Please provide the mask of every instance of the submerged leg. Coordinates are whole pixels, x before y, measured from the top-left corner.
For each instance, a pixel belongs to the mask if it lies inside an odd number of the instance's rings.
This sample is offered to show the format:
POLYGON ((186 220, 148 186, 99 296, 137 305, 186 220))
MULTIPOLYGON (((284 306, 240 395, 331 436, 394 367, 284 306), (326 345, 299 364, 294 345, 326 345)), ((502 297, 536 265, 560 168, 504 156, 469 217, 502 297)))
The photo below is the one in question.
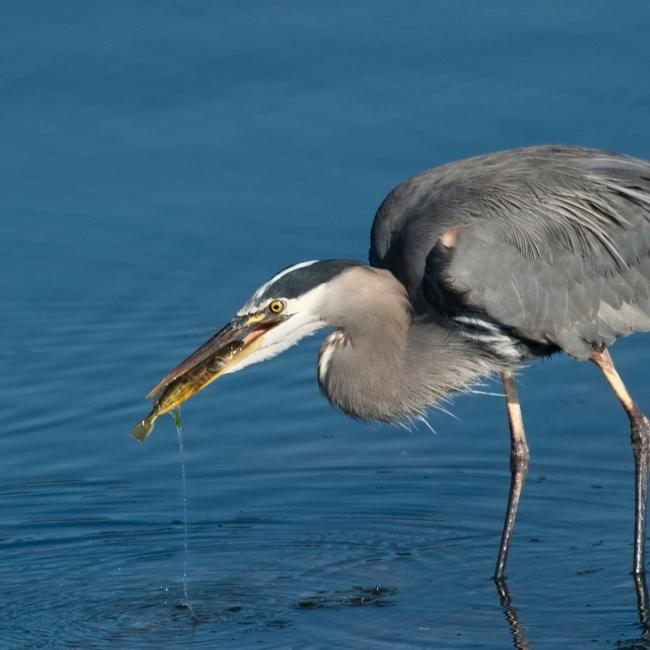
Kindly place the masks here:
POLYGON ((521 493, 528 470, 529 454, 517 390, 515 377, 511 372, 501 374, 505 393, 510 430, 511 443, 510 456, 511 482, 507 508, 494 578, 498 581, 502 581, 504 577, 506 564, 521 493))
POLYGON ((650 422, 632 398, 615 368, 609 352, 605 347, 592 353, 591 360, 600 368, 629 417, 631 425, 631 439, 635 463, 635 530, 634 545, 633 574, 638 575, 645 573, 645 543, 648 493, 648 477, 650 465, 650 422))

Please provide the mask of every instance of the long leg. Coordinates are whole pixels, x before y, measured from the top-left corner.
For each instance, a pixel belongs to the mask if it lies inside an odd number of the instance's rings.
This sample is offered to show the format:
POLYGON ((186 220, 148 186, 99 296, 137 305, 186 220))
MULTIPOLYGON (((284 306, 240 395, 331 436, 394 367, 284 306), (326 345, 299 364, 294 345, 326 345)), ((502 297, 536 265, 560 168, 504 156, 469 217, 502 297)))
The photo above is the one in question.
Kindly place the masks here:
POLYGON ((605 347, 592 353, 591 360, 600 368, 629 417, 631 425, 631 439, 635 463, 635 530, 634 545, 633 574, 638 575, 645 573, 645 543, 647 512, 648 488, 648 479, 650 464, 650 422, 632 398, 615 368, 609 352, 605 347))
POLYGON ((517 390, 515 376, 508 372, 501 375, 505 393, 511 440, 510 457, 511 481, 507 508, 499 551, 494 578, 498 581, 502 581, 504 577, 506 564, 521 493, 528 470, 529 454, 517 390))

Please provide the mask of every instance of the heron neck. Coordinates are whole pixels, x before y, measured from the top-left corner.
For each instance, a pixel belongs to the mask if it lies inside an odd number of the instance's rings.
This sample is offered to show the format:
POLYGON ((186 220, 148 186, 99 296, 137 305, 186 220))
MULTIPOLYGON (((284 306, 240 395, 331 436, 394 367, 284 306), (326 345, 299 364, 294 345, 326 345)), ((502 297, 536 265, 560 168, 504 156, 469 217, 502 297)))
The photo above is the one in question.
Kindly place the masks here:
POLYGON ((447 400, 452 393, 468 389, 482 377, 502 369, 499 361, 474 343, 453 330, 431 320, 411 319, 405 328, 381 326, 381 318, 373 318, 362 332, 339 330, 326 339, 321 350, 321 364, 327 354, 327 371, 319 374, 321 389, 333 404, 351 416, 364 420, 393 421, 422 415, 429 408, 447 400))

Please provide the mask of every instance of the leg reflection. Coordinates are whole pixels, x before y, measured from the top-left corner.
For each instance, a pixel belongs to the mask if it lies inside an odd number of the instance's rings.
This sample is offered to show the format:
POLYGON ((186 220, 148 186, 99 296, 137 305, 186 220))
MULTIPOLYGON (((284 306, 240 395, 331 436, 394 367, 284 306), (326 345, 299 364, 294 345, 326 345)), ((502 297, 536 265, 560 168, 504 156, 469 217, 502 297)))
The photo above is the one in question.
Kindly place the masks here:
POLYGON ((650 617, 648 608, 649 604, 648 590, 645 573, 633 574, 637 598, 637 602, 638 614, 642 632, 640 639, 632 641, 633 647, 650 648, 650 626, 649 621, 650 617))
POLYGON ((615 650, 650 650, 650 632, 648 602, 648 591, 645 574, 641 574, 633 574, 637 598, 638 615, 642 632, 640 637, 617 641, 614 646, 615 650))
MULTIPOLYGON (((650 650, 650 601, 646 578, 645 574, 633 574, 637 599, 638 616, 642 632, 640 637, 617 641, 614 646, 615 650, 650 650)), ((525 629, 519 617, 517 610, 513 607, 511 597, 505 580, 495 579, 495 583, 500 600, 513 640, 513 647, 517 650, 533 650, 525 637, 525 629)))
POLYGON ((516 609, 512 606, 512 602, 505 579, 495 579, 495 583, 500 600, 500 603, 504 613, 513 638, 513 647, 517 650, 532 650, 525 638, 524 629, 516 609))

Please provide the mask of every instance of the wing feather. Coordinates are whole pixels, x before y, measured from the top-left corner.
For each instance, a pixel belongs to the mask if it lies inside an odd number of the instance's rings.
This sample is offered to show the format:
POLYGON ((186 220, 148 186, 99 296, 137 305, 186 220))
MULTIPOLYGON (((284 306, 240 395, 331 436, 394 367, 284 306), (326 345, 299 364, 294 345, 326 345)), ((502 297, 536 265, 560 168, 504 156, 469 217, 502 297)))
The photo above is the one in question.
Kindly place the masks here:
POLYGON ((554 146, 529 148, 487 155, 436 168, 404 183, 389 194, 376 215, 372 230, 371 258, 375 265, 390 269, 406 286, 416 307, 448 313, 462 308, 480 311, 523 338, 540 343, 557 345, 578 358, 588 358, 594 345, 609 344, 618 337, 650 328, 650 163, 619 154, 583 148, 554 146), (453 247, 442 247, 439 238, 451 228, 463 228, 453 247))

